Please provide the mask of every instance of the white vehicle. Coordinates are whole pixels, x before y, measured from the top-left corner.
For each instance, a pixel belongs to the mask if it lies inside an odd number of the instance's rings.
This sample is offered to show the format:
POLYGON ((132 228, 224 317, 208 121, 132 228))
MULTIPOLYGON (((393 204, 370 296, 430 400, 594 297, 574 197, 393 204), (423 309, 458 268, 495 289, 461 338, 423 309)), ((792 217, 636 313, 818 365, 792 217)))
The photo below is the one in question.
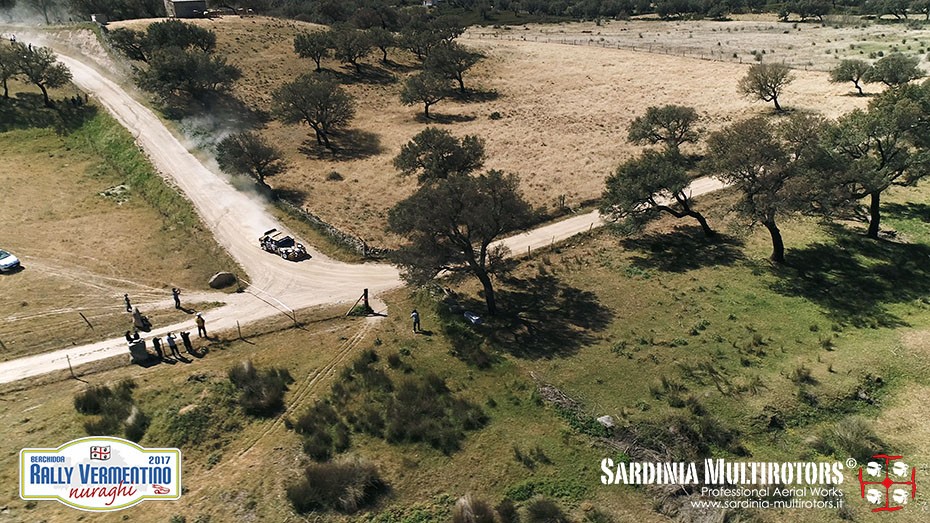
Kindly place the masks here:
POLYGON ((20 261, 16 256, 4 250, 0 249, 0 272, 7 272, 15 270, 21 266, 20 261))
POLYGON ((294 238, 276 229, 272 229, 265 232, 259 240, 260 245, 265 251, 277 254, 286 260, 297 261, 305 258, 309 256, 304 246, 294 240, 294 238))

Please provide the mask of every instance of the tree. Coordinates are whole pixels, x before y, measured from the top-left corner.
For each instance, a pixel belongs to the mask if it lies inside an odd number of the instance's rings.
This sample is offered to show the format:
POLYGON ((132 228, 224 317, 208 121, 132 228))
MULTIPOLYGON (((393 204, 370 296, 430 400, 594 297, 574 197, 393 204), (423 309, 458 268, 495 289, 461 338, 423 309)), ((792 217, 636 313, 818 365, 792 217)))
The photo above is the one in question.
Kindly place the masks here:
POLYGON ((127 57, 132 60, 144 62, 148 62, 148 55, 151 50, 146 39, 146 34, 140 31, 123 28, 118 28, 106 33, 110 43, 117 51, 122 53, 127 57))
POLYGON ((401 102, 405 105, 413 105, 419 103, 424 103, 424 118, 430 119, 429 108, 433 105, 448 97, 450 91, 447 79, 429 72, 423 72, 407 78, 402 88, 400 95, 401 102))
POLYGON ((381 63, 388 63, 388 49, 397 46, 397 40, 394 34, 390 31, 381 27, 374 27, 368 30, 369 38, 372 45, 380 50, 382 54, 381 63))
POLYGON ((505 269, 504 258, 507 251, 503 246, 491 247, 492 243, 503 234, 521 227, 530 221, 533 215, 532 207, 520 196, 516 175, 506 175, 499 171, 490 171, 482 176, 455 176, 441 182, 422 185, 413 195, 397 204, 389 213, 388 222, 390 230, 406 238, 409 242, 398 249, 393 255, 394 261, 403 269, 402 275, 409 283, 422 284, 434 279, 441 271, 454 276, 470 274, 482 283, 488 313, 493 316, 497 311, 492 277, 505 269))
POLYGON ((9 99, 9 94, 8 81, 20 73, 14 48, 15 47, 2 44, 0 44, 0 82, 3 88, 3 99, 9 99))
POLYGON ((864 78, 867 83, 882 83, 890 87, 895 87, 906 84, 912 80, 920 78, 924 76, 922 71, 919 67, 919 58, 906 56, 901 53, 893 53, 878 60, 864 78))
POLYGON ((332 42, 335 57, 344 63, 353 65, 358 73, 362 72, 358 61, 369 53, 373 44, 367 31, 360 30, 349 27, 342 27, 333 31, 332 42))
POLYGON ((783 110, 778 101, 778 97, 783 91, 784 87, 794 80, 789 67, 783 64, 774 63, 768 64, 761 63, 750 66, 748 73, 738 82, 738 90, 747 97, 759 99, 766 102, 774 102, 775 110, 780 112, 783 110))
POLYGON ((830 82, 837 83, 852 82, 858 91, 861 97, 864 93, 860 83, 864 78, 868 77, 871 67, 868 63, 862 60, 854 59, 844 59, 830 72, 830 82))
POLYGON ((294 44, 294 51, 302 58, 310 58, 314 60, 317 72, 321 71, 321 63, 322 59, 328 56, 332 45, 332 33, 328 30, 323 31, 307 32, 298 33, 295 37, 294 44))
POLYGON ((151 50, 173 47, 184 49, 198 49, 206 54, 215 51, 216 41, 216 35, 213 31, 175 19, 170 19, 165 21, 156 22, 149 25, 146 31, 146 46, 151 50))
POLYGON ((464 73, 484 57, 481 53, 473 52, 456 43, 440 43, 432 49, 424 61, 424 69, 438 75, 458 82, 460 92, 466 92, 463 80, 464 73))
POLYGON ((711 135, 707 140, 708 148, 705 167, 726 183, 733 184, 741 193, 741 200, 736 210, 755 223, 761 223, 770 233, 773 248, 770 259, 776 263, 785 263, 784 243, 776 220, 781 216, 804 209, 811 205, 811 192, 810 181, 823 159, 823 152, 819 145, 824 126, 823 121, 815 117, 796 114, 777 126, 765 118, 756 117, 733 124, 711 135))
POLYGON ((419 133, 403 146, 400 152, 393 160, 393 164, 405 176, 416 174, 420 184, 430 180, 440 180, 455 176, 469 174, 481 168, 485 158, 484 141, 477 136, 467 135, 460 140, 447 131, 429 127, 419 133))
POLYGON ((286 123, 306 122, 315 132, 317 143, 331 150, 333 149, 330 140, 331 134, 348 125, 355 113, 355 103, 353 98, 335 82, 313 73, 307 73, 276 90, 273 95, 275 113, 286 123))
POLYGON ((930 20, 930 0, 915 0, 911 3, 910 7, 914 12, 921 13, 925 15, 925 20, 930 20))
POLYGON ((166 100, 173 96, 185 94, 196 100, 203 100, 209 95, 228 91, 241 76, 241 71, 235 66, 228 63, 224 57, 215 56, 199 50, 185 50, 173 47, 154 50, 149 59, 148 69, 136 69, 137 82, 142 89, 156 94, 166 100))
POLYGON ((286 167, 280 151, 263 140, 260 135, 250 132, 241 132, 225 137, 217 146, 217 161, 221 169, 225 171, 252 176, 263 186, 268 187, 265 178, 281 173, 286 167))
POLYGON ((699 117, 694 108, 677 105, 666 105, 659 107, 649 107, 644 115, 634 119, 630 126, 628 138, 631 143, 642 145, 663 143, 668 150, 676 152, 682 143, 691 142, 698 140, 699 132, 696 126, 699 117))
POLYGON ((48 48, 17 43, 13 45, 13 52, 16 57, 16 68, 27 80, 37 86, 42 92, 45 107, 54 107, 48 95, 47 89, 64 86, 71 78, 71 73, 66 66, 58 62, 52 50, 48 48))
POLYGON ((806 19, 810 17, 815 17, 822 22, 824 16, 830 12, 831 4, 829 1, 819 0, 799 0, 789 3, 789 10, 798 14, 802 20, 806 19))
POLYGON ((622 163, 606 182, 606 189, 602 197, 601 212, 610 219, 617 221, 622 220, 629 228, 638 228, 664 212, 677 218, 690 217, 698 221, 706 237, 713 237, 716 233, 709 226, 704 216, 692 208, 693 202, 687 189, 690 182, 682 156, 676 151, 659 152, 650 150, 644 152, 641 156, 622 163))
POLYGON ((927 153, 927 135, 930 118, 930 83, 922 86, 905 85, 882 93, 871 101, 867 111, 855 110, 838 119, 828 132, 826 141, 834 157, 834 164, 843 167, 824 183, 843 188, 849 200, 854 201, 868 197, 870 218, 867 236, 876 239, 880 231, 880 195, 891 186, 911 186, 930 173, 930 158, 927 153))

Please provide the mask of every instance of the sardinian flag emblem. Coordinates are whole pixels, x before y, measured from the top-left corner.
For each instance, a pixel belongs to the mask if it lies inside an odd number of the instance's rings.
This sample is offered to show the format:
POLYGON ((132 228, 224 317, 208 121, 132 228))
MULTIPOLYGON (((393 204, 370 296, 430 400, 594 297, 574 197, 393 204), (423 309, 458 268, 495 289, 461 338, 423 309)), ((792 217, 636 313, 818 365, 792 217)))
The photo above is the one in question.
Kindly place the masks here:
POLYGON ((111 455, 111 446, 90 446, 90 459, 95 460, 109 460, 111 455))

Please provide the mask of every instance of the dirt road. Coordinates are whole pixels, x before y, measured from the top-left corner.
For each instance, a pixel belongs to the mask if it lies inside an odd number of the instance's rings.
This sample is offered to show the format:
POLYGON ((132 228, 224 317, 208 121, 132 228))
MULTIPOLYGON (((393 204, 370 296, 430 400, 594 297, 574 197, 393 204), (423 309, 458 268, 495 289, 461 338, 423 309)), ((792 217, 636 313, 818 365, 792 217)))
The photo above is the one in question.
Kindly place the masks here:
MULTIPOLYGON (((60 60, 72 71, 74 83, 90 94, 134 135, 160 173, 187 196, 220 243, 248 274, 251 284, 247 293, 207 295, 228 305, 207 313, 208 329, 213 332, 234 328, 237 321, 244 324, 279 314, 289 314, 294 310, 325 304, 354 302, 366 287, 374 296, 402 285, 397 268, 386 264, 347 264, 330 259, 308 245, 312 259, 297 263, 287 261, 262 251, 256 242, 262 232, 273 227, 283 228, 269 213, 263 200, 238 191, 220 175, 206 168, 157 117, 116 83, 102 74, 85 60, 60 54, 60 60)), ((120 338, 0 363, 0 383, 9 382, 102 359, 127 353, 124 340, 120 338)), ((517 255, 542 247, 602 224, 600 216, 594 212, 544 226, 501 241, 517 255)), ((714 180, 700 179, 692 187, 694 195, 704 194, 723 186, 714 180)), ((153 330, 149 337, 180 330, 195 330, 192 321, 153 330)))

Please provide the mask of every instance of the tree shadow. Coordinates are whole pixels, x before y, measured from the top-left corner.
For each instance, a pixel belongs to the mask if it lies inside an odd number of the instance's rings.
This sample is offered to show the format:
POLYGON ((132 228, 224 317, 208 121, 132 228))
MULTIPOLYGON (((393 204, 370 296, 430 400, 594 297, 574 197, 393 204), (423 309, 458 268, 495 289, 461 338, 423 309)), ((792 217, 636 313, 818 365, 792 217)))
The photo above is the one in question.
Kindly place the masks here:
POLYGON ((50 108, 45 106, 41 95, 33 93, 17 93, 15 98, 5 99, 0 99, 0 132, 18 129, 43 128, 53 128, 59 134, 67 134, 79 128, 97 114, 98 108, 85 102, 77 97, 67 98, 53 101, 54 107, 50 108))
POLYGON ((378 134, 360 129, 349 129, 330 136, 331 150, 317 143, 315 138, 311 137, 304 141, 298 149, 302 154, 315 159, 335 161, 348 161, 362 159, 377 155, 384 151, 378 134))
POLYGON ((266 111, 246 103, 229 93, 215 93, 198 100, 187 96, 175 96, 163 101, 161 109, 165 117, 171 120, 181 121, 194 119, 196 123, 193 130, 196 133, 226 134, 222 131, 239 131, 245 129, 252 129, 260 127, 271 120, 271 115, 266 111))
POLYGON ((274 199, 285 201, 298 206, 302 206, 309 196, 309 192, 299 188, 290 187, 288 188, 275 188, 272 192, 274 199))
POLYGON ((494 101, 500 98, 499 92, 495 90, 467 89, 464 93, 460 91, 456 90, 452 98, 457 101, 464 103, 480 103, 494 101))
POLYGON ((348 85, 355 84, 389 85, 397 82, 396 74, 385 68, 369 64, 360 64, 359 70, 352 68, 349 72, 336 70, 328 72, 340 83, 348 85))
MULTIPOLYGON (((612 320, 611 311, 602 305, 594 293, 566 285, 553 275, 541 273, 530 278, 504 278, 497 294, 499 309, 497 317, 484 317, 481 322, 470 327, 485 339, 489 346, 522 358, 533 359, 571 356, 582 347, 596 341, 596 333, 607 327, 612 320)), ((477 300, 466 300, 460 304, 464 310, 485 311, 484 303, 477 300)))
POLYGON ((817 243, 802 249, 793 249, 788 254, 790 266, 776 268, 779 278, 772 286, 773 290, 785 295, 802 297, 824 307, 836 321, 852 324, 857 327, 893 327, 906 325, 905 321, 888 310, 889 305, 924 299, 930 291, 930 247, 920 244, 908 244, 885 240, 874 240, 835 225, 829 229, 835 241, 828 243, 817 243))
POLYGON ((930 205, 921 203, 909 203, 905 204, 893 203, 883 203, 882 208, 882 214, 886 217, 903 220, 915 220, 930 224, 930 205))
POLYGON ((449 115, 438 113, 431 113, 430 117, 427 118, 423 113, 418 113, 415 119, 418 123, 431 124, 448 124, 469 122, 477 119, 474 115, 449 115))
POLYGON ((744 259, 742 249, 745 243, 740 239, 720 233, 712 238, 705 237, 699 226, 678 226, 672 232, 647 234, 639 237, 621 240, 620 244, 626 250, 635 252, 632 257, 632 265, 644 269, 653 269, 662 271, 679 273, 711 266, 730 266, 744 259))

